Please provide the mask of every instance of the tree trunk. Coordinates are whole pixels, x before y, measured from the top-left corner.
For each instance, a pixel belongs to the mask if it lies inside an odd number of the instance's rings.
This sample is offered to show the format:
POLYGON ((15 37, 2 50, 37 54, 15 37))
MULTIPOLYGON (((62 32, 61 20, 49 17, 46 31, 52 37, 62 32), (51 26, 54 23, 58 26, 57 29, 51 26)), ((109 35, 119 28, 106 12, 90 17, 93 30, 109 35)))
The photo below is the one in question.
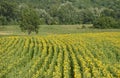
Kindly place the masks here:
POLYGON ((28 30, 28 35, 32 34, 31 33, 31 30, 28 30))

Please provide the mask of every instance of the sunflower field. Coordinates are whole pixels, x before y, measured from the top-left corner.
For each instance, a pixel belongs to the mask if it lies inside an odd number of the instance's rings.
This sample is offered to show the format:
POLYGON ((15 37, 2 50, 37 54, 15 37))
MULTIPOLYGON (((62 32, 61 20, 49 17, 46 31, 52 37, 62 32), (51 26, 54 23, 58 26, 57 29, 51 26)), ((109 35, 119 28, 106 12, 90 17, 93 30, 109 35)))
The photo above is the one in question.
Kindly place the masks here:
POLYGON ((0 37, 0 78, 120 78, 120 32, 104 32, 100 33, 90 33, 70 34, 53 35, 43 36, 4 36, 0 37))

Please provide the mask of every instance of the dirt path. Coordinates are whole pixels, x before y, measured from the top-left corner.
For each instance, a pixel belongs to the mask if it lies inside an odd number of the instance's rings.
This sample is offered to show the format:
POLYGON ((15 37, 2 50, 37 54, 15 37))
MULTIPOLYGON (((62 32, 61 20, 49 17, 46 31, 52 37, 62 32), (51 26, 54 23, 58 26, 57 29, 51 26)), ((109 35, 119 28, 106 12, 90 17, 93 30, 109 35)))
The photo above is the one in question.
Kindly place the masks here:
POLYGON ((9 32, 0 32, 0 35, 11 35, 13 33, 9 32))

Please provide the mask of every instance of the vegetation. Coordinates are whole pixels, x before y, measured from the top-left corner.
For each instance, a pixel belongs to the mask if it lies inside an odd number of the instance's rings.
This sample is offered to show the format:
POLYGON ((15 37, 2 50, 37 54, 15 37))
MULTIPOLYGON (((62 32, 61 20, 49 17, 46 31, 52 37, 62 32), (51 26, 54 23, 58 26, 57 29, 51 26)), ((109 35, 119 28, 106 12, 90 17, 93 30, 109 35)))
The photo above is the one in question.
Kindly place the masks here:
MULTIPOLYGON (((82 25, 39 25, 39 30, 37 31, 39 31, 37 35, 47 35, 56 34, 56 35, 59 34, 65 34, 80 33, 89 33, 104 32, 120 32, 120 29, 101 29, 93 28, 93 26, 89 24, 86 24, 82 25)), ((28 35, 28 33, 26 32, 22 32, 18 25, 7 25, 3 26, 0 26, 0 35, 28 35)), ((31 35, 36 35, 34 32, 31 32, 31 35)))
POLYGON ((39 25, 39 19, 37 13, 32 9, 22 9, 20 21, 20 27, 22 31, 27 31, 29 35, 32 31, 33 31, 37 33, 38 33, 39 25))
POLYGON ((119 24, 117 23, 119 22, 115 22, 117 21, 113 18, 109 17, 100 17, 96 19, 93 24, 95 28, 100 28, 104 29, 111 28, 120 28, 119 24))
POLYGON ((18 20, 17 15, 18 17, 17 13, 18 15, 17 9, 16 5, 17 6, 15 3, 9 2, 5 0, 1 0, 3 1, 0 0, 0 21, 0 25, 12 24, 16 24, 17 20, 18 20))
MULTIPOLYGON (((98 1, 92 0, 56 0, 36 0, 13 0, 11 3, 11 0, 0 0, 0 23, 1 25, 12 24, 19 24, 20 17, 22 9, 23 8, 31 9, 31 8, 35 10, 38 15, 40 24, 45 24, 49 25, 60 24, 66 25, 71 24, 94 24, 95 27, 96 28, 120 28, 119 24, 120 18, 120 9, 119 11, 120 5, 120 0, 103 0, 105 1, 97 0, 98 1), (109 17, 112 22, 113 19, 113 24, 115 20, 116 21, 115 26, 112 26, 112 24, 108 24, 109 23, 107 21, 103 22, 101 22, 102 21, 106 19, 109 19, 105 17, 109 17), (100 21, 101 24, 107 23, 107 25, 110 25, 110 27, 106 26, 106 27, 103 27, 97 23, 93 23, 99 20, 102 20, 100 21), (97 27, 100 26, 102 27, 97 27), (99 25, 96 25, 97 24, 99 25)), ((105 26, 106 24, 104 25, 105 26)))
POLYGON ((0 0, 0 78, 120 78, 120 21, 120 0, 11 0, 0 0))
POLYGON ((102 77, 109 78, 119 78, 120 76, 120 33, 118 32, 106 32, 102 33, 97 33, 77 34, 56 35, 42 36, 16 36, 0 37, 0 73, 0 78, 91 78, 93 77, 98 78, 96 77, 104 78, 102 77))

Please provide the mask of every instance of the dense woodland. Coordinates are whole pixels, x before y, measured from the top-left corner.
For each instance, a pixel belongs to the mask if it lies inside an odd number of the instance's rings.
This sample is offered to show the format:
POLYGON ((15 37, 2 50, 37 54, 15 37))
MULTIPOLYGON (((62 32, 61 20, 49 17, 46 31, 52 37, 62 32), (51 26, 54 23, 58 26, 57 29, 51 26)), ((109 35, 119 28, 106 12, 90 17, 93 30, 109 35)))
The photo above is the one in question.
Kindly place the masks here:
MULTIPOLYGON (((44 25, 42 24, 53 25, 58 24, 62 25, 75 24, 92 24, 97 28, 120 28, 120 0, 0 0, 0 25, 15 24, 19 24, 22 14, 23 11, 29 9, 30 9, 34 10, 37 14, 39 18, 39 24, 44 25)), ((29 16, 28 19, 30 18, 29 16)), ((26 13, 28 13, 27 11, 26 13)), ((34 21, 34 18, 33 19, 34 21)))

